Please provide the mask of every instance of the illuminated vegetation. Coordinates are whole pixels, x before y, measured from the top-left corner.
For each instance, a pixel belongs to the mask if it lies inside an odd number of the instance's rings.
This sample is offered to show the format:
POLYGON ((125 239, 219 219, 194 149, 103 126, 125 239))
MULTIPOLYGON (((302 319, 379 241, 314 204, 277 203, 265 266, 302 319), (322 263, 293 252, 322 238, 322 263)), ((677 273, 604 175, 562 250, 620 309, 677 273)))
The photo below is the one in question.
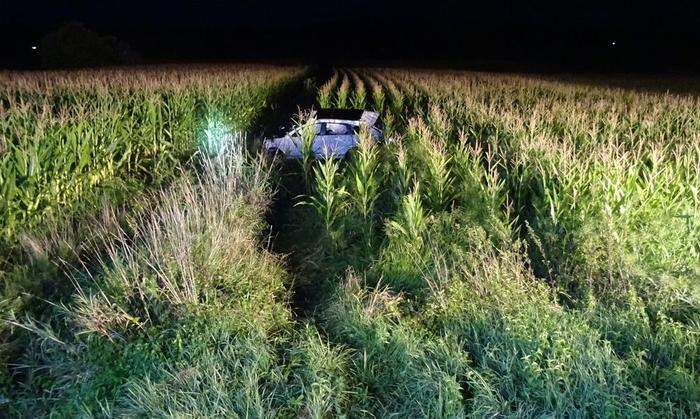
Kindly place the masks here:
MULTIPOLYGON (((4 273, 7 317, 3 355, 13 361, 6 379, 10 412, 160 416, 381 417, 545 416, 568 417, 691 417, 700 415, 700 105, 694 96, 637 92, 534 78, 476 73, 354 69, 335 71, 330 79, 317 81, 320 106, 381 108, 387 141, 376 145, 365 137, 347 161, 305 159, 280 174, 244 151, 241 135, 277 93, 301 72, 240 68, 230 77, 247 79, 231 98, 247 97, 248 105, 225 106, 216 71, 210 88, 204 75, 190 86, 167 92, 205 98, 218 104, 205 117, 198 106, 187 108, 175 157, 178 169, 147 159, 136 172, 113 172, 140 181, 138 197, 109 201, 67 229, 27 229, 11 269, 4 273), (38 289, 18 285, 40 277, 66 283, 34 311, 15 303, 38 289), (272 206, 273 195, 289 206, 272 206), (268 210, 272 234, 263 220, 268 210)), ((148 128, 162 136, 137 137, 149 145, 168 137, 158 126, 148 128)), ((296 125, 308 128, 315 114, 301 111, 296 125)), ((48 101, 36 88, 31 96, 37 104, 48 101)), ((152 91, 134 80, 133 91, 152 91)), ((105 92, 96 108, 111 104, 105 92)), ((30 120, 12 126, 33 127, 30 120)))

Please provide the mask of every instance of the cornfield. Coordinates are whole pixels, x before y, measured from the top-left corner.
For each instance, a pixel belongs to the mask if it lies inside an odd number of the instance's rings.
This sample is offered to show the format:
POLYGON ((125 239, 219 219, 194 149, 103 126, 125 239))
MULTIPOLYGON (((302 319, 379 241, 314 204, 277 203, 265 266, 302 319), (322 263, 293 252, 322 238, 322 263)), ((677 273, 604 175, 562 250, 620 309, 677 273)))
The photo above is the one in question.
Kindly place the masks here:
POLYGON ((217 118, 230 129, 244 132, 266 106, 266 99, 288 76, 288 72, 274 68, 234 67, 199 67, 132 70, 109 70, 84 72, 16 73, 0 73, 0 138, 4 139, 0 157, 0 192, 4 198, 0 203, 0 234, 7 239, 16 235, 20 229, 30 230, 42 220, 49 218, 89 196, 96 188, 115 187, 114 182, 135 179, 156 183, 172 175, 175 168, 198 148, 201 134, 207 128, 201 124, 208 118, 217 118))
MULTIPOLYGON (((361 402, 366 410, 387 414, 441 416, 493 414, 587 416, 695 415, 699 413, 700 298, 700 116, 697 96, 646 93, 510 75, 476 73, 351 69, 335 96, 359 103, 370 98, 369 108, 384 109, 396 141, 381 145, 382 168, 361 181, 382 191, 370 213, 355 218, 350 212, 325 227, 338 229, 329 235, 346 238, 338 254, 356 255, 356 246, 368 246, 352 237, 363 235, 364 219, 384 220, 375 226, 373 235, 383 238, 366 265, 349 256, 340 264, 360 271, 367 281, 352 289, 332 293, 319 316, 332 341, 357 351, 352 365, 373 365, 369 378, 358 371, 356 378, 365 386, 386 385, 361 402), (343 305, 369 294, 388 291, 401 299, 405 311, 363 316, 366 308, 343 305), (393 374, 403 349, 417 367, 405 379, 393 374), (375 341, 351 337, 361 333, 403 336, 414 344, 375 341), (468 389, 466 400, 452 388, 468 389), (420 391, 411 385, 427 380, 420 391), (356 90, 346 93, 351 79, 356 90), (614 376, 615 383, 600 379, 614 376)), ((353 202, 365 199, 353 165, 334 174, 339 189, 353 202)))
MULTIPOLYGON (((19 190, 1 209, 15 218, 3 225, 7 238, 29 231, 31 240, 21 239, 27 262, 18 262, 5 280, 47 278, 71 285, 40 310, 9 303, 6 326, 8 370, 9 412, 65 415, 319 417, 699 417, 700 413, 700 101, 697 96, 605 87, 605 82, 469 72, 386 69, 338 69, 315 81, 317 107, 362 108, 380 110, 386 140, 375 144, 364 132, 347 161, 312 159, 314 110, 302 108, 293 122, 304 135, 304 158, 279 174, 268 164, 243 151, 241 134, 231 135, 223 152, 204 152, 198 135, 221 131, 245 133, 279 91, 303 82, 300 69, 218 68, 188 69, 2 75, 3 187, 19 190), (98 217, 90 251, 64 257, 66 236, 31 231, 61 205, 75 205, 86 191, 132 177, 147 185, 134 208, 107 206, 98 217), (64 270, 45 263, 60 260, 64 270)), ((13 288, 4 301, 20 300, 23 293, 13 288)))

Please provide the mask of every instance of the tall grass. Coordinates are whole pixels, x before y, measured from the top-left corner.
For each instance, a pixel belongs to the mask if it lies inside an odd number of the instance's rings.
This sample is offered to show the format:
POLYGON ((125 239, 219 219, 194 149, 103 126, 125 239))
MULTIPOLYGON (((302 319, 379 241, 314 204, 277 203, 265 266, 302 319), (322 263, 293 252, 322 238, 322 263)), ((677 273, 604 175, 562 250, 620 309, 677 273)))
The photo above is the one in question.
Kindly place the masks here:
POLYGON ((11 415, 50 414, 65 416, 161 416, 202 415, 277 416, 330 415, 347 411, 351 391, 344 377, 347 366, 348 351, 330 345, 311 325, 295 329, 288 303, 288 278, 278 257, 261 248, 262 217, 271 196, 268 166, 245 155, 243 137, 235 134, 218 155, 202 159, 202 171, 196 175, 186 175, 147 200, 150 210, 134 215, 126 214, 124 226, 104 226, 96 240, 109 252, 93 256, 102 269, 85 271, 90 264, 88 258, 76 266, 74 279, 77 292, 69 302, 54 306, 53 321, 39 322, 29 318, 10 318, 9 323, 31 336, 31 345, 15 368, 17 374, 27 374, 5 407, 11 415))
MULTIPOLYGON (((3 237, 0 258, 0 311, 18 320, 1 324, 2 358, 1 392, 10 397, 12 409, 46 412, 75 411, 76 403, 108 400, 101 389, 120 383, 132 372, 138 375, 150 371, 150 365, 136 348, 132 360, 111 358, 98 347, 81 354, 99 363, 92 366, 107 372, 93 380, 76 381, 70 396, 62 386, 78 373, 78 359, 61 359, 56 353, 73 353, 89 342, 101 347, 94 339, 71 341, 72 330, 101 334, 110 342, 122 342, 123 328, 140 329, 170 312, 173 304, 185 305, 206 302, 197 274, 210 275, 213 282, 220 272, 192 269, 205 257, 212 264, 231 257, 222 247, 205 250, 222 230, 199 231, 209 214, 193 214, 169 201, 188 202, 193 209, 200 205, 198 188, 151 197, 149 190, 170 183, 202 165, 196 156, 229 155, 234 132, 250 129, 270 100, 300 73, 295 69, 242 66, 193 66, 70 72, 26 73, 3 73, 0 77, 2 103, 0 128, 9 150, 0 156, 0 185, 7 193, 0 206, 6 216, 0 221, 3 237), (112 287, 126 287, 140 296, 141 305, 112 294, 112 287), (133 286, 149 287, 164 300, 146 302, 145 290, 133 286), (34 368, 54 370, 53 375, 34 379, 34 368), (44 336, 59 347, 41 348, 44 336), (101 271, 96 286, 84 282, 101 271), (72 300, 69 316, 61 308, 72 300), (22 324, 40 334, 23 333, 22 324), (39 320, 25 321, 24 316, 29 314, 39 320), (69 317, 68 329, 60 322, 69 317), (145 267, 142 257, 152 257, 145 267), (156 217, 149 225, 143 218, 156 217), (133 360, 134 372, 126 365, 133 360), (62 395, 50 400, 50 394, 62 395)), ((245 196, 257 212, 264 201, 255 197, 269 189, 245 196)), ((238 158, 236 171, 249 173, 238 158)), ((224 234, 236 241, 238 231, 224 234)), ((209 193, 223 184, 207 185, 209 193)), ((210 181, 214 171, 206 168, 210 181)), ((239 140, 235 155, 241 155, 239 140)), ((258 228, 252 222, 245 228, 258 228)))
MULTIPOLYGON (((108 383, 104 390, 113 404, 120 385, 129 377, 168 382, 167 377, 157 376, 160 363, 148 356, 144 350, 172 353, 173 359, 164 358, 165 365, 177 362, 177 356, 192 356, 197 349, 193 336, 186 333, 231 333, 239 330, 242 335, 232 334, 229 339, 242 338, 240 345, 264 344, 256 335, 289 322, 284 306, 275 301, 284 299, 282 271, 271 256, 256 250, 256 232, 260 227, 260 211, 268 193, 265 171, 260 168, 249 169, 243 165, 243 139, 236 135, 234 144, 230 144, 221 155, 204 161, 204 174, 193 178, 186 176, 154 197, 159 204, 147 212, 127 221, 130 231, 118 226, 107 229, 96 239, 107 252, 104 256, 96 255, 101 273, 85 278, 75 277, 77 291, 72 302, 57 309, 55 314, 70 326, 68 330, 56 329, 50 323, 35 329, 43 331, 32 344, 21 369, 28 369, 35 377, 26 382, 26 393, 19 392, 16 408, 35 409, 42 406, 67 413, 81 405, 97 408, 99 382, 108 383), (196 331, 198 324, 216 313, 225 314, 231 319, 241 316, 248 317, 244 322, 218 321, 214 327, 196 331), (127 364, 136 361, 144 363, 139 371, 122 370, 127 364), (169 338, 148 332, 171 328, 173 335, 169 338), (79 373, 86 368, 94 371, 86 382, 79 373), (32 402, 32 390, 43 394, 38 404, 32 402), (49 333, 62 338, 47 340, 41 338, 49 333), (115 345, 132 349, 114 353, 115 345), (176 345, 170 349, 162 345, 171 340, 176 345), (255 311, 255 320, 246 313, 255 311)), ((193 374, 198 374, 197 366, 191 366, 193 374)), ((178 397, 182 396, 164 394, 160 397, 178 397)))

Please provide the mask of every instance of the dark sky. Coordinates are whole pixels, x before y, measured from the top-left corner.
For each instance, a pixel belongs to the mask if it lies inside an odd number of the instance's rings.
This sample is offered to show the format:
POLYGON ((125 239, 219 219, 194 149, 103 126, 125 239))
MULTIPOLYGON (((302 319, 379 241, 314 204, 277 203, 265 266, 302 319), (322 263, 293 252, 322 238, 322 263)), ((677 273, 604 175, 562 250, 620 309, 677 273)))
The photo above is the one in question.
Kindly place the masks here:
POLYGON ((0 65, 4 67, 35 65, 31 45, 64 22, 77 21, 103 35, 113 35, 126 42, 146 61, 292 60, 342 64, 381 62, 403 62, 415 65, 458 65, 483 62, 503 62, 539 68, 646 70, 696 70, 700 61, 700 17, 696 2, 661 1, 648 5, 642 2, 510 2, 495 0, 481 2, 453 1, 398 2, 359 0, 189 1, 68 1, 0 0, 0 65))

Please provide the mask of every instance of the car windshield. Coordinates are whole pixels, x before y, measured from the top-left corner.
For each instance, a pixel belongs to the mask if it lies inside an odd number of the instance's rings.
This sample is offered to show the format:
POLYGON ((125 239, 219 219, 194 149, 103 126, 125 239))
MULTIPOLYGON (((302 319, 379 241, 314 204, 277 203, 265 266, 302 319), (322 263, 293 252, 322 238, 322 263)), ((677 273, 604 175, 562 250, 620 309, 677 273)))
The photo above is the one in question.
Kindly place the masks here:
MULTIPOLYGON (((322 133, 323 123, 319 123, 321 122, 315 124, 315 133, 316 135, 320 135, 322 133)), ((300 136, 299 128, 296 128, 291 131, 287 134, 291 137, 295 137, 300 136)))
POLYGON ((350 130, 349 130, 347 125, 346 124, 338 123, 326 123, 326 135, 343 135, 348 134, 350 130))

